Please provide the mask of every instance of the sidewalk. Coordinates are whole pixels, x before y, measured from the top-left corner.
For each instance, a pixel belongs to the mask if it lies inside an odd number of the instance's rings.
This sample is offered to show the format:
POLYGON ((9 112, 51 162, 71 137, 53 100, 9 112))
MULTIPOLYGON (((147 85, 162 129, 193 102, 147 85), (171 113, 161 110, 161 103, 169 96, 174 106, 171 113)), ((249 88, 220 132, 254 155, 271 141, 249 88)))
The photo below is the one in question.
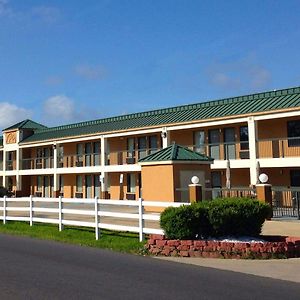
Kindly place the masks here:
MULTIPOLYGON (((167 260, 175 262, 183 263, 212 268, 237 272, 278 279, 291 281, 300 283, 300 258, 269 260, 253 260, 231 259, 196 258, 174 257, 156 257, 159 259, 167 260)), ((286 221, 267 221, 264 225, 262 232, 263 235, 280 235, 300 237, 300 221, 292 220, 288 220, 286 221)))

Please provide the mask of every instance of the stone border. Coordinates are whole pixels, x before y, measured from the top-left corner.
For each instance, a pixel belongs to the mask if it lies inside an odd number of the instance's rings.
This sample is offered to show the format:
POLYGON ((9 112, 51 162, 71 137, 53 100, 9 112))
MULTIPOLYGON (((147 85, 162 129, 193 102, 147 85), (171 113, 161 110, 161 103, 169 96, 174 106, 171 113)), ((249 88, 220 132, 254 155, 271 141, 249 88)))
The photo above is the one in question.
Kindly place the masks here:
POLYGON ((154 255, 169 256, 192 257, 219 258, 233 258, 256 259, 287 258, 291 258, 300 257, 300 237, 263 236, 263 238, 268 242, 223 242, 211 240, 169 240, 161 235, 151 235, 145 246, 149 253, 154 255))

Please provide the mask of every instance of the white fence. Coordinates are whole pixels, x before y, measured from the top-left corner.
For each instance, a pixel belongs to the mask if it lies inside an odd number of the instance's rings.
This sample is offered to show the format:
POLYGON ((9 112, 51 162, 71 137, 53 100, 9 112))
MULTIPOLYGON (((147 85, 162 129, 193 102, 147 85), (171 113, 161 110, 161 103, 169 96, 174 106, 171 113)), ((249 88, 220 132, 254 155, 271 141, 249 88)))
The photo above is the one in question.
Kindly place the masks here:
POLYGON ((95 228, 95 237, 98 241, 100 234, 100 229, 134 232, 139 233, 139 238, 141 242, 144 238, 144 234, 163 234, 163 229, 145 227, 145 221, 159 221, 160 215, 156 213, 145 212, 145 207, 149 208, 154 207, 178 207, 182 205, 190 205, 190 203, 180 203, 164 202, 137 200, 117 200, 95 199, 57 198, 44 198, 29 196, 31 197, 11 198, 4 197, 0 199, 2 214, 0 217, 4 224, 9 220, 18 221, 28 221, 31 227, 34 222, 58 224, 59 231, 62 231, 64 225, 90 227, 95 228), (119 221, 126 219, 138 221, 138 226, 105 223, 101 222, 101 217, 110 217, 119 221), (136 208, 136 212, 125 212, 119 208, 124 207, 136 208), (84 208, 78 209, 73 207, 79 204, 93 207, 89 209, 84 208), (75 215, 80 216, 82 220, 73 220, 69 217, 75 215), (105 206, 113 207, 116 211, 105 209, 105 206), (42 213, 50 215, 38 216, 34 216, 42 213), (74 205, 71 208, 64 207, 68 205, 74 205), (9 212, 13 212, 14 216, 9 215, 9 212))

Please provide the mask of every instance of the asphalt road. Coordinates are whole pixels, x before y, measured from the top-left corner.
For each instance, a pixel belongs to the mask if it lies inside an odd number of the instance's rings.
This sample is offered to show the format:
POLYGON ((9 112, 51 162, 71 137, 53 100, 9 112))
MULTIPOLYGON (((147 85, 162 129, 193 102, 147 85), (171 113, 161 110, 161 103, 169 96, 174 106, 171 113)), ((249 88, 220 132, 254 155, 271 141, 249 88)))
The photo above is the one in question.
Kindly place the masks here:
POLYGON ((5 235, 0 235, 0 299, 137 299, 254 299, 300 299, 300 284, 232 272, 159 260, 151 258, 117 253, 109 251, 63 244, 59 243, 5 235))

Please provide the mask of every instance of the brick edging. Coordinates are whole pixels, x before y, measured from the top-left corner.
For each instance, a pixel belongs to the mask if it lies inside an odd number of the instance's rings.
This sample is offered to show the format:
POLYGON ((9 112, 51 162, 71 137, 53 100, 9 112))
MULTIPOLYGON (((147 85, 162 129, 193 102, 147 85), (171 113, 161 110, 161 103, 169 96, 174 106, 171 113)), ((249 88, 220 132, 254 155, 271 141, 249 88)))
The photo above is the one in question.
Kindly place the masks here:
POLYGON ((169 256, 194 257, 226 258, 265 259, 276 258, 289 258, 300 257, 300 237, 280 237, 282 236, 273 237, 269 236, 264 238, 268 242, 223 242, 211 240, 169 240, 161 235, 151 235, 145 246, 149 253, 154 255, 169 256))

